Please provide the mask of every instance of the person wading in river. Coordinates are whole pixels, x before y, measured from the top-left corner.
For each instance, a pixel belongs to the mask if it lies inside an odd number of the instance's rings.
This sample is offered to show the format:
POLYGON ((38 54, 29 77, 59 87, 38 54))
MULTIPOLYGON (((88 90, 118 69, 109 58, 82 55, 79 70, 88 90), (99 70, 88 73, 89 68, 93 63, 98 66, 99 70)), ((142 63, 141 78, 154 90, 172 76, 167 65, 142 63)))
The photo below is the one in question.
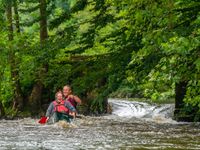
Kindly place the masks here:
POLYGON ((70 102, 73 107, 76 108, 78 104, 81 104, 81 99, 77 96, 73 95, 73 93, 71 87, 69 85, 65 85, 63 88, 63 92, 64 98, 66 101, 70 102))
POLYGON ((63 97, 62 92, 57 92, 56 95, 56 100, 55 100, 52 102, 50 104, 47 110, 46 115, 48 122, 49 123, 54 123, 59 121, 60 120, 64 120, 68 122, 70 122, 73 117, 75 117, 76 111, 76 109, 72 106, 70 102, 63 100, 63 97))

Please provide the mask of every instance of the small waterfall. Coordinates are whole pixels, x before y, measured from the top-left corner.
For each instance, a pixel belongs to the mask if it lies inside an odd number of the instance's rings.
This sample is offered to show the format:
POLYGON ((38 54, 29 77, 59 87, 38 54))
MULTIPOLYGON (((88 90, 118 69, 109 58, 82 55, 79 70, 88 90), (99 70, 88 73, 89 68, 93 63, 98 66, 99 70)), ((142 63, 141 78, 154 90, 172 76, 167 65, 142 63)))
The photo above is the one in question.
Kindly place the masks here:
POLYGON ((156 120, 162 122, 166 122, 167 120, 171 122, 174 120, 172 120, 174 108, 174 104, 169 104, 155 105, 151 105, 147 103, 142 102, 130 101, 113 99, 109 99, 109 104, 111 105, 112 109, 112 114, 115 115, 122 117, 129 118, 140 118, 148 120, 156 120))

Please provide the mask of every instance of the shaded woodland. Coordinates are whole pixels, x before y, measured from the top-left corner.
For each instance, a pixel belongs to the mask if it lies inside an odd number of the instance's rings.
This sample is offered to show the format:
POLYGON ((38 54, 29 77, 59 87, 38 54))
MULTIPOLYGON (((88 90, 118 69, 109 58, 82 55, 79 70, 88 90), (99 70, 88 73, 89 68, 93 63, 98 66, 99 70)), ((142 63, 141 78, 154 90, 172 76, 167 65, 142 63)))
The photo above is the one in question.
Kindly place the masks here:
POLYGON ((102 113, 106 111, 107 97, 136 97, 149 99, 153 102, 166 101, 170 99, 175 99, 175 120, 200 121, 200 6, 199 0, 86 0, 0 0, 0 102, 0 106, 1 116, 14 116, 19 114, 28 115, 36 115, 45 110, 50 101, 54 99, 54 93, 68 83, 72 86, 75 94, 82 98, 84 102, 82 108, 85 112, 93 112, 102 113))

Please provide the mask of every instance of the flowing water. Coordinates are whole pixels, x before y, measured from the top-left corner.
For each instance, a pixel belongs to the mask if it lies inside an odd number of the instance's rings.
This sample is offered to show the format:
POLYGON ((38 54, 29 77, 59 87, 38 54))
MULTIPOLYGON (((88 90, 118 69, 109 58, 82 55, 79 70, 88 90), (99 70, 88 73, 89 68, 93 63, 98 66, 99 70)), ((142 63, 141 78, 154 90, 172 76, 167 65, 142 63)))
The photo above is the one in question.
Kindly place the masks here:
POLYGON ((86 149, 93 150, 97 149, 102 150, 106 149, 113 150, 119 149, 120 150, 133 150, 131 149, 139 150, 148 149, 150 150, 155 149, 159 150, 161 149, 170 150, 177 149, 181 150, 192 149, 200 149, 200 123, 178 123, 172 119, 172 117, 174 106, 171 104, 167 104, 159 106, 155 105, 150 105, 146 103, 125 101, 110 99, 109 102, 112 107, 112 114, 99 117, 83 116, 74 120, 72 124, 65 124, 59 123, 52 125, 43 125, 37 124, 38 120, 36 119, 27 118, 18 120, 0 120, 0 150, 65 150, 78 149, 82 150, 86 149))

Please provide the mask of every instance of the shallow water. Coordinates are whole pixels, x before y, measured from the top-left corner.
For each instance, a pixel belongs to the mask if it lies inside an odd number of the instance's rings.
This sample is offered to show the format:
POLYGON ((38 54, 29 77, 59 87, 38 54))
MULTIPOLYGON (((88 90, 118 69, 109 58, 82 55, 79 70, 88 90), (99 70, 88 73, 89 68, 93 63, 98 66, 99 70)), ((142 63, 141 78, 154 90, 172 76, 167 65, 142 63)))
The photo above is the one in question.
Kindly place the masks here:
POLYGON ((72 125, 63 127, 60 123, 52 125, 42 125, 38 124, 36 119, 27 118, 13 121, 3 120, 0 121, 0 150, 8 150, 12 149, 17 150, 59 150, 82 149, 89 149, 94 150, 99 149, 105 149, 114 150, 118 149, 122 150, 143 149, 180 149, 184 150, 189 149, 200 149, 200 123, 178 123, 170 118, 173 111, 173 105, 152 106, 145 103, 133 102, 110 100, 110 102, 113 107, 113 114, 99 117, 94 117, 82 116, 82 118, 76 118, 72 125))

